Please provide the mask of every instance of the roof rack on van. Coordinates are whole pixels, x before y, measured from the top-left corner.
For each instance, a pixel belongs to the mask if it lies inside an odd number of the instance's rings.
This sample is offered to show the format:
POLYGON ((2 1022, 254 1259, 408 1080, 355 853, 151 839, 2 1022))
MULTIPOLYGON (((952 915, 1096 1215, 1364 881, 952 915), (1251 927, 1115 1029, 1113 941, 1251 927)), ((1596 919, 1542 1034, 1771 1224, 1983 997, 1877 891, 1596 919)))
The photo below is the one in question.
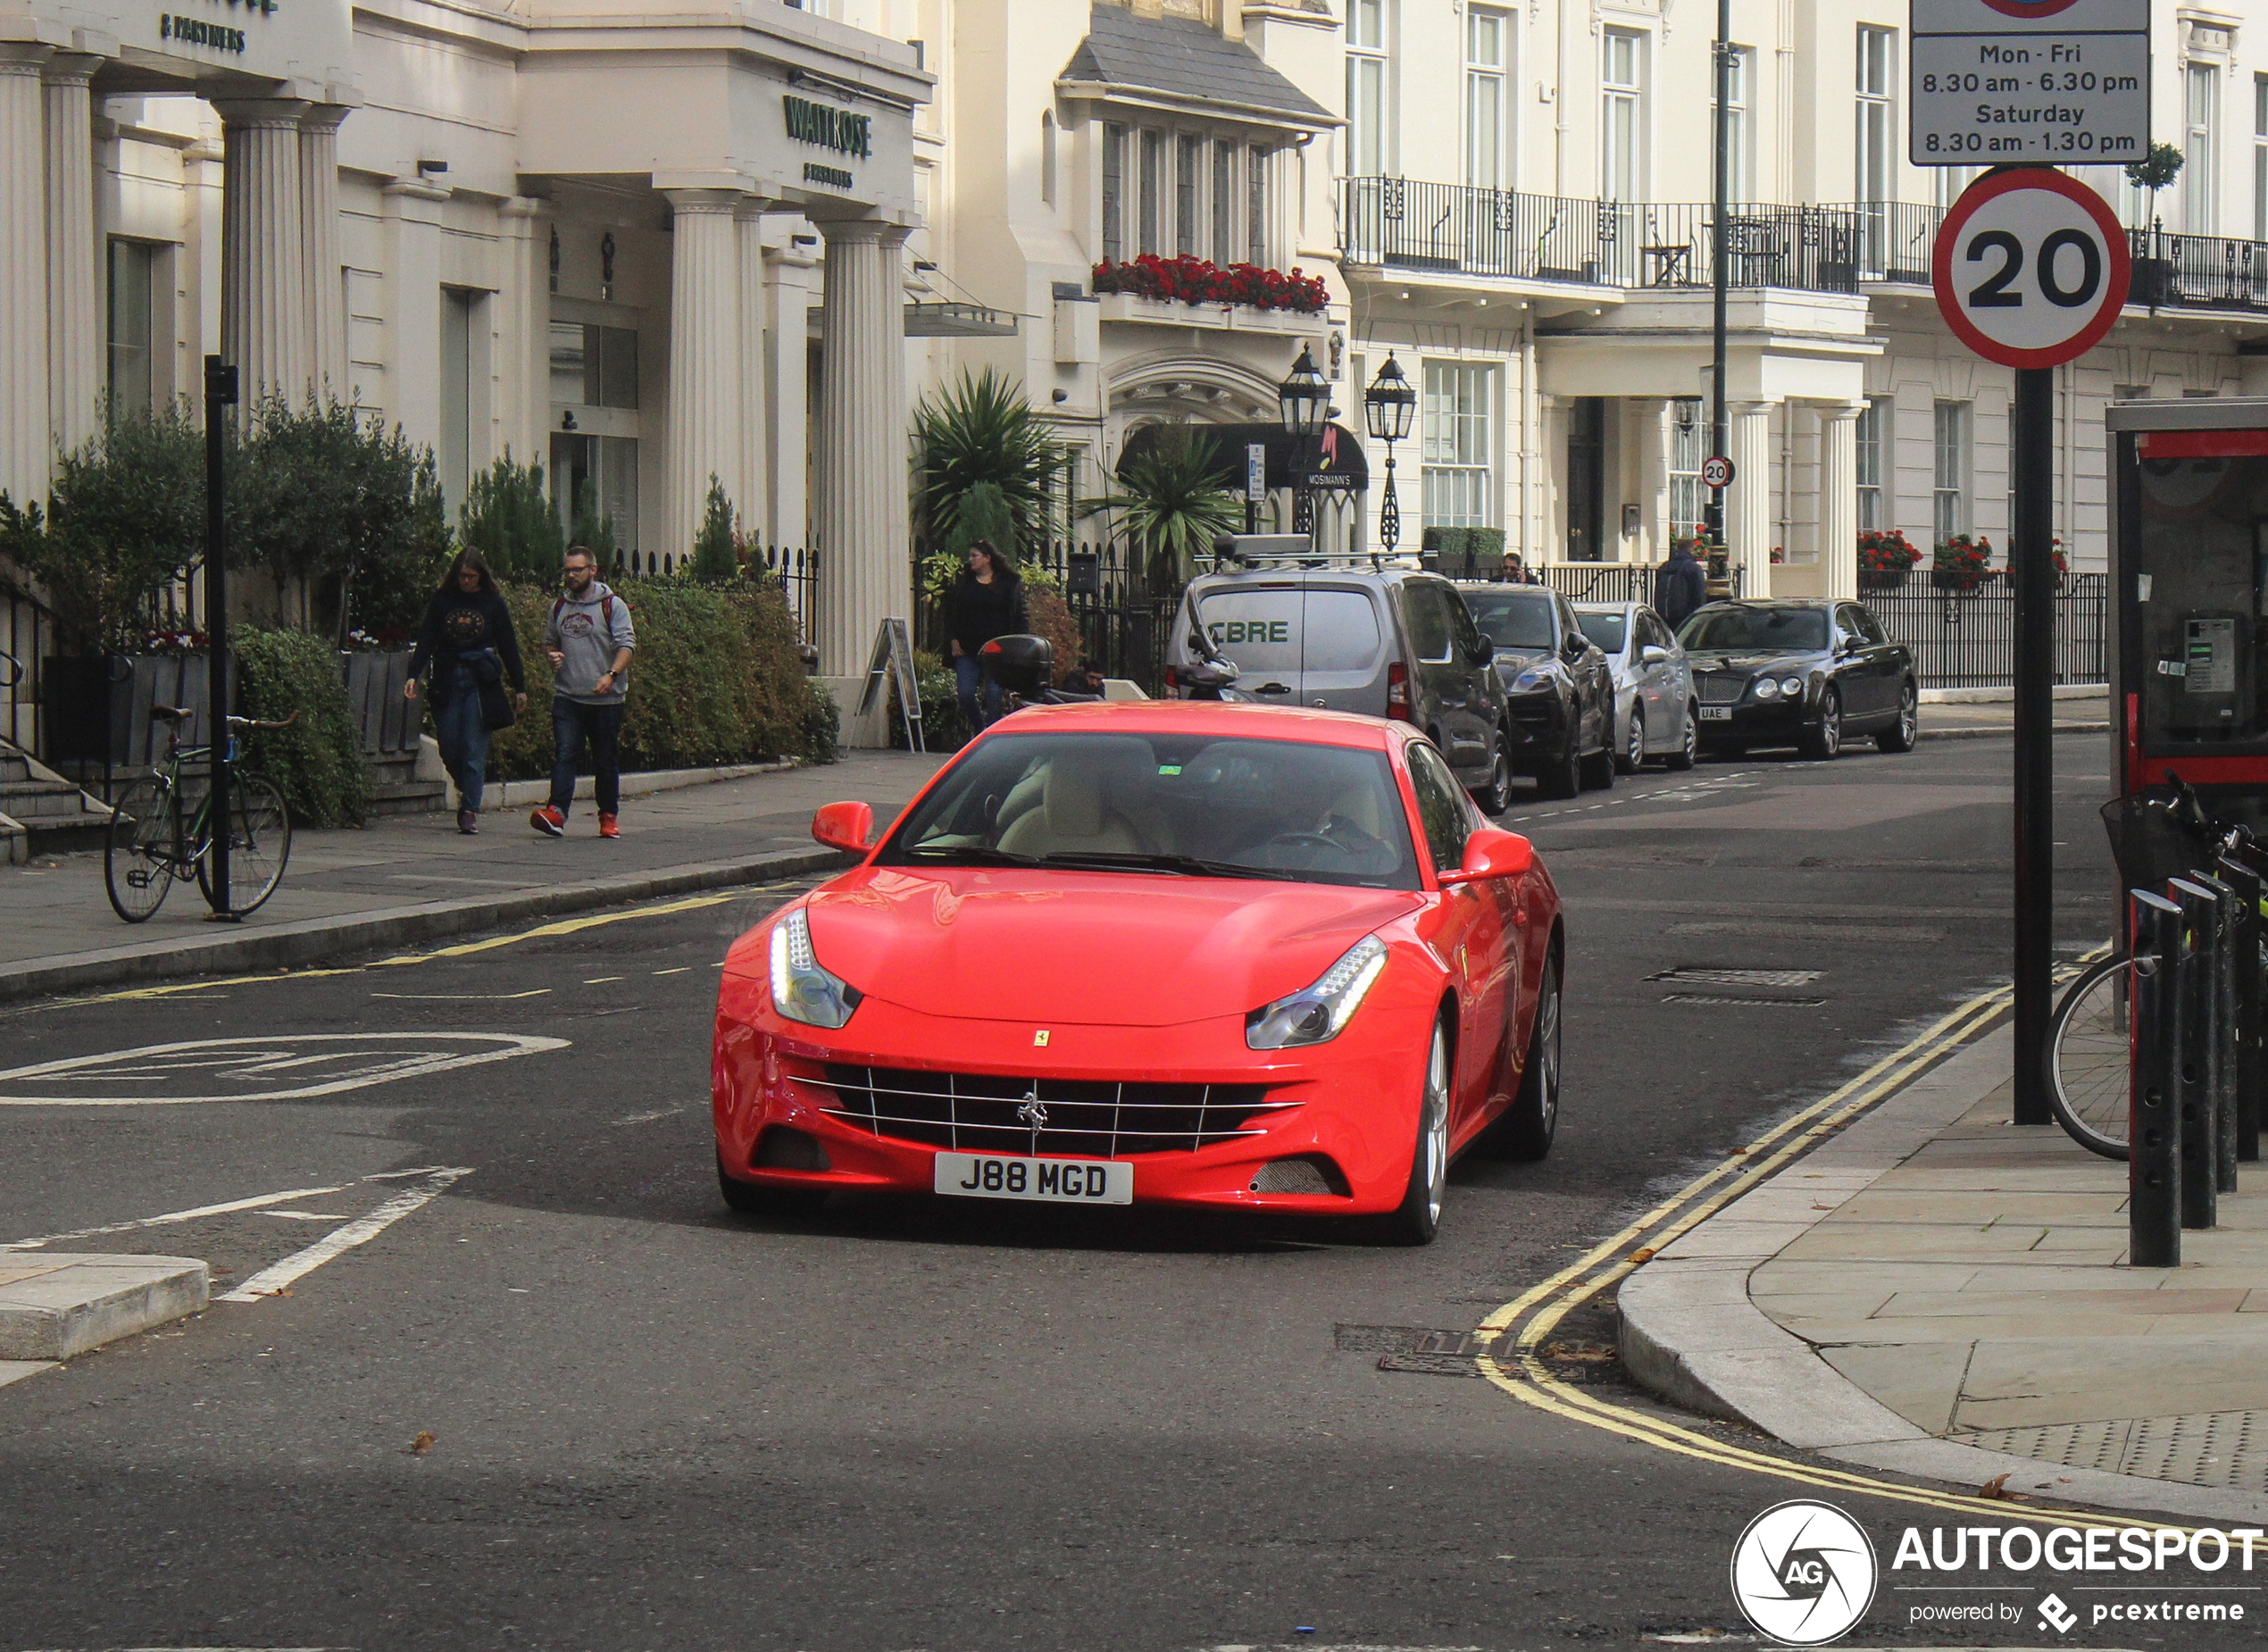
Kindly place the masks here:
POLYGON ((1216 572, 1279 569, 1381 571, 1388 567, 1415 569, 1423 565, 1417 558, 1406 555, 1388 557, 1379 553, 1331 552, 1317 550, 1310 535, 1222 535, 1213 540, 1213 566, 1216 572))

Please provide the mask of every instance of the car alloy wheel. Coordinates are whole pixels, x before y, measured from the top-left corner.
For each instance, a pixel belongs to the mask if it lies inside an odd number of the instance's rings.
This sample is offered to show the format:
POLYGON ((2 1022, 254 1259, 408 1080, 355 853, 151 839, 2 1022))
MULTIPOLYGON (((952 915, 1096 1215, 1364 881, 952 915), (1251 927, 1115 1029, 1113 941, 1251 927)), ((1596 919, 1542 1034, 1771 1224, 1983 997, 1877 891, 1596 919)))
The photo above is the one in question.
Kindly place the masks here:
POLYGON ((1511 769, 1506 749, 1509 736, 1500 729, 1489 779, 1483 790, 1474 795, 1474 801, 1483 813, 1493 819, 1505 812, 1511 805, 1511 769))
POLYGON ((1445 1202, 1449 1151, 1448 1120, 1452 1065, 1449 1028, 1445 1021, 1437 1021, 1429 1050, 1420 1098, 1412 1165, 1401 1206, 1377 1223, 1376 1234, 1380 1242, 1405 1247, 1430 1244, 1437 1233, 1445 1202))
POLYGON ((1555 800, 1574 798, 1582 788, 1582 772, 1576 733, 1571 729, 1565 747, 1560 752, 1546 758, 1538 777, 1538 794, 1543 798, 1555 800))
POLYGON ((1534 1161, 1547 1156, 1553 1144, 1560 1109, 1562 1074, 1563 997, 1561 960, 1555 949, 1547 955, 1538 989, 1529 1048, 1516 1097, 1495 1131, 1497 1150, 1506 1158, 1534 1161))
POLYGON ((1685 710, 1682 737, 1679 748, 1665 758, 1664 766, 1672 771, 1688 771, 1693 768, 1697 759, 1699 748, 1697 708, 1689 702, 1685 710))
POLYGON ((1894 724, 1878 733, 1875 738, 1878 749, 1887 754, 1902 754, 1912 750, 1918 735, 1918 694, 1914 683, 1908 680, 1901 688, 1897 718, 1894 724))
POLYGON ((1617 757, 1616 767, 1623 775, 1637 772, 1643 765, 1646 755, 1643 712, 1634 704, 1630 713, 1622 752, 1617 757))
POLYGON ((1800 731, 1797 743, 1799 752, 1805 758, 1819 761, 1832 760, 1839 755, 1842 742, 1841 711, 1839 691, 1830 685, 1822 691, 1817 718, 1800 731))

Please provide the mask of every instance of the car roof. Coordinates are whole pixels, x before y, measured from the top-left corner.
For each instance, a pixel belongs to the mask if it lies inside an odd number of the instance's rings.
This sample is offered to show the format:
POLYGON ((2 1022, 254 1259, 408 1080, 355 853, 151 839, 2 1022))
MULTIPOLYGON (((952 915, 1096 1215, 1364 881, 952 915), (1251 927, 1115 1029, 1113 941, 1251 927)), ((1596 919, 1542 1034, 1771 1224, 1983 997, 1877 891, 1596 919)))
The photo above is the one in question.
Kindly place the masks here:
POLYGON ((1030 706, 990 726, 983 738, 1004 733, 1172 733, 1291 741, 1384 751, 1414 734, 1406 725, 1356 714, 1297 707, 1211 701, 1145 700, 1030 706))
POLYGON ((1548 598, 1555 594, 1550 587, 1503 581, 1472 580, 1452 580, 1452 584, 1460 591, 1485 591, 1527 595, 1540 599, 1548 598))
POLYGON ((1571 605, 1580 613, 1633 613, 1647 605, 1633 601, 1624 602, 1612 602, 1601 600, 1574 600, 1571 605))
POLYGON ((1736 607, 1747 609, 1806 610, 1821 610, 1854 598, 1726 598, 1714 600, 1705 605, 1711 607, 1736 607))

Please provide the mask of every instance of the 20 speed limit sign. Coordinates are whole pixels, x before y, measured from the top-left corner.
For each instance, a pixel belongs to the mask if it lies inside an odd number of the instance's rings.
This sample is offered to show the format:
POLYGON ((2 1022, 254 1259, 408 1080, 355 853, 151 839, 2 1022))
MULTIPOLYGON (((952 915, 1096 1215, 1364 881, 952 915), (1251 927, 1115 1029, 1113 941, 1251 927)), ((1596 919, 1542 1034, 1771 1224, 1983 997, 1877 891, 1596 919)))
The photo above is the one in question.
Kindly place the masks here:
POLYGON ((1933 255, 1933 287, 1941 314, 1962 342, 1987 359, 2015 368, 2047 368, 2075 358, 2097 344, 2114 323, 2127 296, 2131 265, 2126 237, 2110 209, 2094 190, 2061 172, 2043 168, 2013 168, 1988 174, 1967 188, 1939 228, 1933 255))

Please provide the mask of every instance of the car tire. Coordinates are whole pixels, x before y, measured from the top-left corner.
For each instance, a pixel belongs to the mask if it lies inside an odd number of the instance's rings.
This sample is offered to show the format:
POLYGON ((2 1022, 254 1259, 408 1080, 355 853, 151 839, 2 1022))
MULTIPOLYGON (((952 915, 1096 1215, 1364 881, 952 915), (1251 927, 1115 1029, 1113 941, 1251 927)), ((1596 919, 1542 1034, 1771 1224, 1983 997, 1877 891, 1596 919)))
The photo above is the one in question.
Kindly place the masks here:
POLYGON ((1553 1144, 1560 1113, 1562 1040, 1563 1026, 1561 963, 1556 948, 1547 955, 1539 986, 1530 1044, 1518 1093, 1493 1131, 1492 1148, 1500 1157, 1533 1162, 1546 1157, 1553 1144))
POLYGON ((1681 772, 1690 771, 1696 764, 1699 751, 1697 705, 1688 702, 1685 711, 1682 738, 1680 747, 1664 758, 1664 767, 1672 771, 1681 772))
POLYGON ((1799 731, 1797 745, 1800 756, 1812 761, 1831 761, 1839 755, 1842 743, 1842 714, 1839 692, 1830 685, 1822 691, 1818 715, 1799 731))
POLYGON ((1544 759, 1544 766, 1538 773, 1538 794, 1541 798, 1554 800, 1572 799, 1579 795, 1582 786, 1582 770, 1576 745, 1578 736, 1571 730, 1565 747, 1560 752, 1544 759))
POLYGON ((801 1188, 782 1188, 752 1183, 731 1177, 727 1172, 720 1151, 717 1156, 717 1174, 723 1204, 737 1214, 779 1218, 806 1218, 819 1214, 829 1195, 825 1189, 801 1188))
POLYGON ((1616 755, 1614 766, 1619 773, 1626 775, 1635 773, 1642 767, 1646 757, 1643 709, 1635 704, 1632 708, 1622 748, 1616 755))
POLYGON ((1918 690, 1910 678, 1902 685, 1897 721, 1874 736, 1877 747, 1882 753, 1895 755, 1908 753, 1914 748, 1918 734, 1918 690))
POLYGON ((1610 789, 1613 786, 1617 772, 1616 754, 1611 745, 1604 745, 1597 750, 1582 757, 1580 763, 1580 783, 1584 790, 1610 789))
POLYGON ((1472 794, 1473 801, 1482 813, 1493 820, 1511 807, 1512 797, 1511 768, 1506 750, 1509 742, 1509 733, 1499 729, 1496 754, 1488 782, 1481 790, 1472 794))
POLYGON ((1449 1144, 1448 1114, 1454 1061, 1447 1015, 1436 1022, 1422 1086, 1412 1164, 1403 1199, 1397 1209, 1370 1223, 1370 1236, 1376 1244, 1414 1247, 1430 1243, 1438 1232, 1446 1193, 1449 1144))

